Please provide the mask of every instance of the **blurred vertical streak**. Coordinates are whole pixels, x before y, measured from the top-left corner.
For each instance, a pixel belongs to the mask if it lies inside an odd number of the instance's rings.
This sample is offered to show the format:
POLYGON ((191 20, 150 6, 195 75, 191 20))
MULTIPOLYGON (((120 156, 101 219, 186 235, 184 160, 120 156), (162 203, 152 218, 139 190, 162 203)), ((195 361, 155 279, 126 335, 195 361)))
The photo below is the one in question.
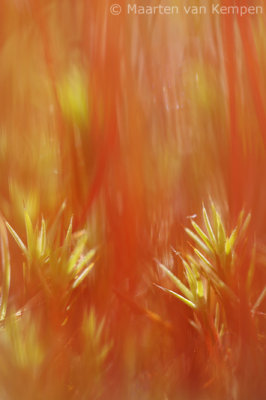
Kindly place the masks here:
MULTIPOLYGON (((45 10, 42 7, 42 5, 39 0, 29 0, 32 12, 33 18, 39 30, 42 42, 44 54, 45 64, 46 62, 47 71, 50 81, 55 103, 57 113, 56 114, 60 117, 60 108, 56 86, 56 81, 54 61, 50 44, 50 40, 47 27, 45 18, 43 14, 45 10)), ((62 131, 60 128, 59 133, 62 135, 62 131)), ((62 145, 62 137, 60 142, 62 145)))
MULTIPOLYGON (((57 88, 57 81, 55 69, 56 68, 54 55, 52 53, 51 39, 49 33, 48 24, 47 22, 48 20, 45 15, 46 10, 45 5, 39 0, 28 0, 31 8, 33 21, 34 21, 36 25, 39 32, 41 43, 43 49, 44 57, 44 61, 47 71, 47 76, 50 81, 50 85, 52 92, 53 98, 52 103, 54 107, 54 112, 56 124, 56 129, 58 141, 60 156, 58 157, 58 161, 59 165, 57 170, 61 177, 62 182, 64 174, 67 169, 68 160, 65 160, 64 154, 65 142, 65 125, 62 117, 61 108, 59 102, 57 88)), ((54 218, 55 216, 58 210, 54 210, 54 218)))
POLYGON ((259 63, 257 51, 255 46, 254 35, 252 31, 252 27, 251 23, 250 18, 246 18, 238 17, 238 24, 240 31, 246 64, 248 75, 249 82, 255 110, 261 132, 262 137, 264 145, 264 149, 266 149, 266 106, 263 101, 261 90, 262 75, 259 63))
MULTIPOLYGON (((114 146, 117 139, 117 100, 120 89, 119 73, 121 56, 120 52, 121 26, 123 22, 123 16, 112 17, 111 13, 107 18, 106 32, 99 23, 99 14, 101 17, 109 11, 109 6, 102 2, 94 2, 88 6, 89 1, 84 0, 84 8, 82 48, 85 53, 84 56, 89 62, 92 72, 92 76, 95 86, 94 90, 95 102, 104 92, 103 105, 102 104, 104 116, 102 140, 99 146, 96 157, 96 163, 94 175, 86 198, 84 207, 78 221, 80 224, 87 217, 91 210, 92 205, 97 197, 103 185, 107 167, 114 150, 114 146), (94 38, 90 36, 88 28, 95 24, 94 38), (98 44, 104 39, 103 52, 98 44), (104 32, 104 37, 100 35, 104 32), (93 43, 88 43, 90 39, 93 43)), ((91 133, 97 138, 100 122, 95 121, 95 115, 92 116, 95 131, 91 133)), ((93 112, 98 112, 94 107, 93 112)))
MULTIPOLYGON (((230 167, 229 204, 231 216, 234 220, 244 203, 250 207, 254 208, 255 202, 256 185, 258 182, 258 171, 261 161, 256 147, 260 141, 263 145, 263 149, 260 149, 260 153, 265 153, 266 135, 266 107, 263 94, 264 92, 261 86, 263 79, 254 38, 254 26, 256 23, 256 17, 252 16, 236 17, 232 15, 222 16, 222 31, 224 54, 224 58, 227 81, 229 108, 230 139, 231 143, 230 152, 230 167), (244 155, 244 145, 247 141, 243 127, 249 126, 249 121, 253 116, 257 119, 259 131, 253 126, 252 140, 244 155), (241 89, 245 96, 241 103, 239 82, 243 76, 238 64, 239 57, 243 57, 244 67, 244 71, 247 75, 247 82, 241 81, 241 89), (249 92, 250 90, 252 100, 250 113, 240 109, 243 107, 249 108, 249 92), (240 42, 237 42, 237 28, 239 28, 240 38, 240 42)), ((224 5, 231 6, 230 0, 224 0, 224 5)))
MULTIPOLYGON (((243 196, 243 176, 241 168, 241 147, 240 136, 237 117, 237 106, 236 102, 237 90, 237 66, 236 61, 237 53, 235 35, 235 18, 231 15, 221 16, 222 20, 222 32, 224 52, 225 68, 227 81, 229 108, 229 116, 230 136, 231 144, 230 149, 229 192, 229 205, 232 219, 235 219, 239 212, 239 208, 242 208, 243 196)), ((231 3, 230 0, 224 0, 223 4, 228 7, 231 3)))
MULTIPOLYGON (((253 210, 255 216, 257 212, 259 218, 262 218, 257 204, 263 190, 259 182, 265 177, 265 162, 266 140, 266 116, 265 87, 263 87, 263 72, 259 60, 259 55, 256 47, 255 38, 255 31, 258 21, 250 16, 242 17, 238 17, 238 24, 243 52, 243 62, 245 62, 245 68, 247 76, 246 95, 246 103, 247 103, 249 91, 251 95, 251 108, 250 112, 253 117, 253 139, 248 148, 248 158, 246 162, 246 173, 242 170, 242 176, 246 175, 245 185, 244 195, 245 201, 253 210), (258 143, 260 148, 258 149, 258 143)), ((250 117, 246 112, 242 126, 247 125, 250 117)))
POLYGON ((5 318, 7 309, 9 293, 11 276, 10 255, 9 253, 8 238, 4 221, 0 214, 0 241, 1 257, 2 265, 1 278, 0 283, 1 281, 1 287, 0 310, 0 321, 3 321, 5 318))

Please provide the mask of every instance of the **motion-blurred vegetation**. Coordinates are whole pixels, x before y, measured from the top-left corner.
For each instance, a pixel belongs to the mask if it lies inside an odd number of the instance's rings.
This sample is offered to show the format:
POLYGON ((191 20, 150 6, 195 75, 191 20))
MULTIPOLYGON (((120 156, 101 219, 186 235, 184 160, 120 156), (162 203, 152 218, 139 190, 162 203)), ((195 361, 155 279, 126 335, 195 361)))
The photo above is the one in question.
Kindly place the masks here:
MULTIPOLYGON (((266 226, 266 9, 263 15, 144 15, 110 15, 111 0, 2 0, 0 16, 0 231, 1 258, 0 291, 0 400, 120 400, 225 400, 260 400, 266 397, 265 376, 266 312, 265 308, 266 226)), ((188 4, 187 0, 176 0, 173 4, 188 4)))

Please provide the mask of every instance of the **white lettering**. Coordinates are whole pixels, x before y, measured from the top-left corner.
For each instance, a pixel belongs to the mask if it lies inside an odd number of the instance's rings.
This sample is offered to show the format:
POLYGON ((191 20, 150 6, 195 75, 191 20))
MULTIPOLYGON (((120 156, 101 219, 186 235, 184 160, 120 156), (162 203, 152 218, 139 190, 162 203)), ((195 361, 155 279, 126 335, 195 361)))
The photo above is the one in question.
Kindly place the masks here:
POLYGON ((198 6, 192 5, 194 6, 187 6, 189 7, 184 6, 184 10, 186 14, 191 14, 195 15, 200 14, 205 14, 207 13, 207 9, 206 6, 198 6))
POLYGON ((143 15, 153 15, 157 14, 162 15, 171 15, 178 14, 179 10, 178 6, 165 6, 161 5, 155 6, 146 5, 148 6, 139 5, 133 4, 135 5, 128 4, 127 7, 127 12, 128 14, 143 15))
POLYGON ((248 15, 263 14, 263 7, 261 6, 222 6, 221 7, 219 3, 215 4, 212 4, 212 9, 211 7, 212 14, 223 15, 238 15, 242 17, 243 16, 248 15))

